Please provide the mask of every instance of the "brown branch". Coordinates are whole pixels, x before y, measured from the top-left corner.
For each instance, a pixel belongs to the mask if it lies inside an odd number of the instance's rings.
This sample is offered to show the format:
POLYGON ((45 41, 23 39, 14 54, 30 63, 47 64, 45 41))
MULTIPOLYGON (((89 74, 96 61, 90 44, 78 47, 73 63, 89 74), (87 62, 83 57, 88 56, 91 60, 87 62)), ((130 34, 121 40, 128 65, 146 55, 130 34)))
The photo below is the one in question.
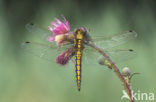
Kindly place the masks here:
POLYGON ((90 46, 97 50, 99 53, 103 55, 110 64, 107 64, 107 68, 108 67, 111 69, 113 69, 123 84, 125 89, 129 96, 130 100, 130 102, 134 102, 134 99, 132 95, 132 92, 130 84, 128 83, 127 82, 124 78, 119 69, 116 65, 111 59, 104 51, 104 50, 100 48, 92 41, 90 44, 90 46))

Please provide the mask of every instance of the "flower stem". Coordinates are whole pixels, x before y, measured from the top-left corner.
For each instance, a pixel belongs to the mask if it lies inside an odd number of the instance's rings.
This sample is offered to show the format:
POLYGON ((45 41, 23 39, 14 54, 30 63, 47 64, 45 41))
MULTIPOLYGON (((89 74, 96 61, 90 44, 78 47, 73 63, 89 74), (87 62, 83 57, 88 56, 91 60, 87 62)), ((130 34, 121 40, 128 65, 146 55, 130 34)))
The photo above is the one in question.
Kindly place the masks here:
POLYGON ((119 78, 123 84, 125 89, 128 94, 130 98, 130 102, 134 102, 134 98, 132 96, 132 92, 130 84, 128 83, 127 82, 124 78, 119 69, 116 65, 111 59, 104 51, 104 50, 98 47, 95 43, 96 42, 91 41, 90 46, 97 50, 99 53, 103 55, 110 64, 106 66, 108 67, 109 67, 109 68, 114 70, 116 74, 119 78))

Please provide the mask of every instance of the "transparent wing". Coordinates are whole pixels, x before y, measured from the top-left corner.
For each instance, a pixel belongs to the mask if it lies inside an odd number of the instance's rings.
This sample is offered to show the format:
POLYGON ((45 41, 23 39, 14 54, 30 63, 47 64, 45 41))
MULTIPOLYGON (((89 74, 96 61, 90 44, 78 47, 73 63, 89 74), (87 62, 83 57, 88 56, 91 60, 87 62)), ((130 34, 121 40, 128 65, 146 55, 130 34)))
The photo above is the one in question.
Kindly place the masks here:
MULTIPOLYGON (((108 56, 109 54, 109 56, 113 61, 113 62, 117 63, 126 61, 130 59, 135 58, 136 54, 136 52, 134 50, 130 49, 117 49, 119 50, 113 49, 115 50, 105 50, 105 52, 108 56)), ((93 48, 91 52, 90 48, 88 52, 88 49, 85 49, 83 52, 83 60, 85 61, 84 64, 98 65, 99 66, 98 62, 99 58, 104 57, 95 50, 93 48)))
POLYGON ((27 25, 25 26, 27 30, 33 34, 31 37, 33 37, 37 38, 37 41, 38 41, 39 38, 41 42, 42 43, 38 42, 27 42, 22 43, 22 47, 25 53, 26 52, 27 52, 31 54, 46 60, 52 62, 56 63, 56 59, 58 55, 62 53, 64 51, 68 49, 71 45, 72 44, 67 44, 63 46, 59 47, 57 45, 55 42, 48 42, 47 40, 48 36, 51 36, 52 35, 50 31, 49 30, 39 26, 39 25, 32 23, 27 23, 29 24, 25 24, 27 25))
POLYGON ((106 51, 106 52, 115 63, 123 62, 136 57, 136 55, 137 55, 135 51, 131 49, 120 49, 116 50, 106 51))
POLYGON ((23 48, 25 52, 29 52, 29 53, 44 59, 49 61, 51 62, 55 62, 56 64, 56 59, 58 55, 62 53, 64 51, 68 49, 70 45, 66 45, 62 47, 57 48, 59 47, 55 44, 45 44, 37 42, 25 42, 22 44, 22 48, 23 48))
MULTIPOLYGON (((98 46, 104 49, 106 49, 118 46, 127 42, 131 40, 136 38, 137 37, 137 33, 135 31, 129 30, 131 31, 126 31, 120 34, 114 35, 107 38, 103 36, 93 37, 93 39, 97 44, 98 46)), ((26 29, 30 32, 36 35, 37 37, 35 38, 40 38, 40 39, 45 41, 47 38, 47 37, 51 35, 51 32, 49 30, 39 26, 37 24, 29 23, 27 24, 26 25, 26 29)))
MULTIPOLYGON (((51 61, 56 62, 56 59, 59 54, 68 48, 69 48, 69 45, 67 46, 62 47, 58 49, 57 45, 55 44, 43 44, 34 42, 32 43, 23 43, 22 46, 25 50, 33 54, 34 55, 38 56, 44 59, 51 61)), ((110 48, 118 46, 127 42, 132 39, 134 39, 137 37, 137 33, 134 31, 127 31, 119 35, 115 35, 111 37, 107 38, 100 36, 102 37, 93 37, 93 40, 96 42, 98 46, 106 50, 110 48)), ((32 23, 28 23, 26 26, 26 29, 30 32, 34 34, 39 38, 42 40, 46 41, 47 37, 52 34, 48 30, 41 27, 37 25, 32 23)), ((127 50, 123 51, 120 50, 116 51, 106 51, 107 54, 112 58, 114 62, 118 62, 123 61, 130 58, 135 55, 135 53, 131 51, 131 52, 127 50)), ((88 48, 85 48, 83 55, 83 60, 85 61, 81 61, 85 64, 95 64, 93 63, 98 64, 98 57, 101 56, 99 53, 94 50, 94 51, 87 47, 88 48), (97 53, 92 53, 95 52, 97 53)))
POLYGON ((50 31, 49 32, 48 28, 46 29, 37 25, 38 24, 31 23, 27 23, 29 24, 25 24, 27 25, 25 26, 28 31, 37 36, 37 38, 42 39, 40 40, 45 40, 46 42, 47 37, 51 35, 52 35, 50 31))
POLYGON ((99 37, 101 36, 97 37, 93 37, 93 39, 99 47, 104 48, 102 49, 106 49, 118 46, 127 42, 131 40, 136 38, 137 37, 137 33, 134 31, 130 31, 132 30, 128 31, 127 31, 121 34, 112 36, 108 38, 102 37, 103 36, 99 37))

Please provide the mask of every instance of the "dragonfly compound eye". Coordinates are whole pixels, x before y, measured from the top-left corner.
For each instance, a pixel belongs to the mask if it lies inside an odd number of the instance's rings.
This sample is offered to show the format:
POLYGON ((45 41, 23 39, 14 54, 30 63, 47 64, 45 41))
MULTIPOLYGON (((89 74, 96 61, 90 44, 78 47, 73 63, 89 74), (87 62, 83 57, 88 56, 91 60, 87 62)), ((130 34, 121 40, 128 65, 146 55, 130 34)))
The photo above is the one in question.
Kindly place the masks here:
POLYGON ((77 33, 85 34, 86 32, 86 28, 82 27, 74 30, 74 34, 79 34, 77 33))

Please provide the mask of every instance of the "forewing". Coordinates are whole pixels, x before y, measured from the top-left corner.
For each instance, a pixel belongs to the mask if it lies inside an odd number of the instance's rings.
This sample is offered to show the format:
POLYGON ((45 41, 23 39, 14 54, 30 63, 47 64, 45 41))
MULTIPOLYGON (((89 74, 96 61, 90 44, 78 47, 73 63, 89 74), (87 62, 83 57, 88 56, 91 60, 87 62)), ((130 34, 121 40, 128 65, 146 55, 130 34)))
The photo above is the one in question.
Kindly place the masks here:
POLYGON ((25 26, 28 31, 32 33, 32 34, 36 36, 36 38, 38 38, 45 41, 47 40, 48 36, 51 36, 52 35, 50 31, 49 32, 48 28, 46 29, 37 25, 38 24, 31 23, 27 23, 29 24, 25 24, 27 25, 25 26))
POLYGON ((136 38, 137 37, 137 33, 134 31, 127 31, 121 34, 112 36, 108 38, 102 37, 103 36, 99 37, 93 37, 93 39, 99 47, 104 48, 102 49, 106 49, 118 46, 127 42, 131 40, 136 38))

